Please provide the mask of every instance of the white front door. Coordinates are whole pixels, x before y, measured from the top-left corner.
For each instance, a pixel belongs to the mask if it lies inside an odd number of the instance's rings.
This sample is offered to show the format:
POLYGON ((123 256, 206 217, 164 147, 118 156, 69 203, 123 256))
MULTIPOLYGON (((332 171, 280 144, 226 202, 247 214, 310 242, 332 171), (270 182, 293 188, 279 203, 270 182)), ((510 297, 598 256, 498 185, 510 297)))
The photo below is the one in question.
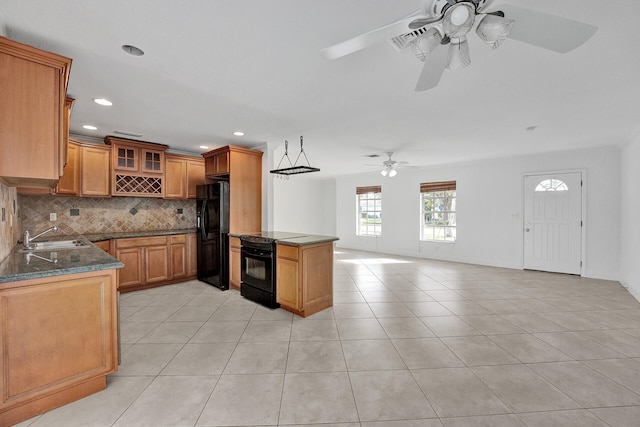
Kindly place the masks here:
POLYGON ((572 274, 581 274, 582 222, 582 173, 576 172, 544 175, 528 175, 524 177, 524 269, 529 269, 572 274))

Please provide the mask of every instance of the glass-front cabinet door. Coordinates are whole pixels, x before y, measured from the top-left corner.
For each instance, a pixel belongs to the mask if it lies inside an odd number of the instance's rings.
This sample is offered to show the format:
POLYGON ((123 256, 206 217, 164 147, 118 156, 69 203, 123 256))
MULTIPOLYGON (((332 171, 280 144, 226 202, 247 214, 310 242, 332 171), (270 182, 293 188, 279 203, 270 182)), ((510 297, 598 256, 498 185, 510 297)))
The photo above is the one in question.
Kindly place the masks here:
POLYGON ((164 153, 160 151, 141 149, 142 158, 141 167, 141 172, 154 173, 164 173, 164 153))
POLYGON ((119 170, 138 171, 140 166, 138 165, 139 159, 139 149, 133 147, 129 147, 117 145, 113 147, 115 156, 114 157, 114 168, 119 170))

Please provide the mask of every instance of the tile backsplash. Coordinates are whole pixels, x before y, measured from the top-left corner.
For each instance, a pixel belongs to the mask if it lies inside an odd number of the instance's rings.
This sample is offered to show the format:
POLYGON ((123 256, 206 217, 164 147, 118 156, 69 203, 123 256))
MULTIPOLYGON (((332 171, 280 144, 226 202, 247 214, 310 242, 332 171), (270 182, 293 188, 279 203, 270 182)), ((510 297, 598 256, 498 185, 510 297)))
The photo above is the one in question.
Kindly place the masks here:
POLYGON ((0 261, 4 259, 11 251, 15 245, 20 235, 21 228, 19 223, 18 214, 18 204, 16 188, 8 187, 0 182, 0 261))
POLYGON ((194 228, 196 223, 196 200, 170 200, 150 198, 128 197, 98 198, 68 197, 41 195, 19 195, 19 199, 22 227, 20 231, 22 234, 26 228, 33 234, 53 226, 57 226, 60 234, 68 235, 135 231, 149 231, 194 228), (56 214, 56 220, 50 220, 50 214, 56 214))

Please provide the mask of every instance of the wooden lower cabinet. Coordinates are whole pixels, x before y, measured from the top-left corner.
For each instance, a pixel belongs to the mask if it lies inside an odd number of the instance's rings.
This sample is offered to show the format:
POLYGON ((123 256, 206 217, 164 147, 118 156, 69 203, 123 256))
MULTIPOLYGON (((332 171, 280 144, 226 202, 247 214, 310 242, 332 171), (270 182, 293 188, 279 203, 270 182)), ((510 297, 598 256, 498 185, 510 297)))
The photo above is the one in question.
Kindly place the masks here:
POLYGON ((126 266, 118 270, 118 284, 120 292, 125 292, 185 281, 194 278, 198 268, 193 266, 191 258, 196 256, 186 249, 191 246, 195 249, 195 243, 187 244, 196 234, 115 239, 115 257, 126 266))
POLYGON ((186 235, 187 241, 187 259, 186 263, 187 267, 187 276, 193 277, 197 275, 197 236, 195 233, 186 235))
POLYGON ((111 240, 105 240, 101 241, 93 242, 94 245, 106 252, 110 254, 112 254, 111 247, 111 240))
POLYGON ((145 279, 147 284, 150 284, 160 282, 165 282, 170 279, 169 267, 170 265, 169 255, 170 251, 166 244, 162 246, 152 246, 143 248, 145 263, 145 279))
POLYGON ((13 282, 0 284, 0 305, 2 309, 0 320, 0 426, 12 425, 106 388, 106 375, 117 371, 117 321, 116 270, 102 270, 92 272, 13 282))
MULTIPOLYGON (((124 264, 124 267, 118 270, 118 287, 121 292, 125 292, 128 290, 134 290, 140 288, 146 283, 144 277, 143 263, 144 257, 142 248, 134 247, 132 248, 116 249, 115 256, 118 260, 124 264)), ((117 247, 118 242, 125 239, 119 239, 115 242, 117 247)))
POLYGON ((239 237, 229 237, 230 254, 229 261, 229 280, 230 288, 240 289, 241 281, 241 243, 239 237))
POLYGON ((175 236, 171 236, 170 239, 171 277, 175 279, 176 278, 187 277, 187 235, 179 235, 175 236))
POLYGON ((302 246, 291 246, 278 244, 276 251, 276 274, 277 278, 276 291, 276 300, 283 308, 301 316, 306 317, 333 305, 333 242, 324 243, 302 246))

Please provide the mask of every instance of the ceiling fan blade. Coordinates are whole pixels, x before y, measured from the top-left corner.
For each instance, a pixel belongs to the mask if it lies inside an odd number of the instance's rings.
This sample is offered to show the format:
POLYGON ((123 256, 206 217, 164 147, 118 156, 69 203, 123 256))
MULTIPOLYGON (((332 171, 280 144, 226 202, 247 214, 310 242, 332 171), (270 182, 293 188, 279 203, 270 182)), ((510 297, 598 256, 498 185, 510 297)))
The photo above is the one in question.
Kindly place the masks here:
POLYGON ((429 56, 426 60, 414 91, 424 91, 432 88, 438 85, 447 63, 448 55, 447 49, 442 46, 438 46, 429 56))
POLYGON ((560 53, 566 53, 579 47, 592 37, 599 27, 585 23, 553 15, 509 5, 501 5, 500 7, 506 18, 516 20, 513 29, 507 37, 526 43, 560 53))
POLYGON ((435 17, 420 17, 416 18, 411 22, 409 24, 409 28, 412 30, 418 29, 430 24, 434 23, 442 19, 442 16, 439 16, 435 17))
POLYGON ((413 15, 412 17, 404 19, 357 36, 321 50, 321 53, 328 59, 333 60, 363 49, 376 44, 383 42, 399 35, 413 31, 409 26, 415 20, 421 17, 413 15))

